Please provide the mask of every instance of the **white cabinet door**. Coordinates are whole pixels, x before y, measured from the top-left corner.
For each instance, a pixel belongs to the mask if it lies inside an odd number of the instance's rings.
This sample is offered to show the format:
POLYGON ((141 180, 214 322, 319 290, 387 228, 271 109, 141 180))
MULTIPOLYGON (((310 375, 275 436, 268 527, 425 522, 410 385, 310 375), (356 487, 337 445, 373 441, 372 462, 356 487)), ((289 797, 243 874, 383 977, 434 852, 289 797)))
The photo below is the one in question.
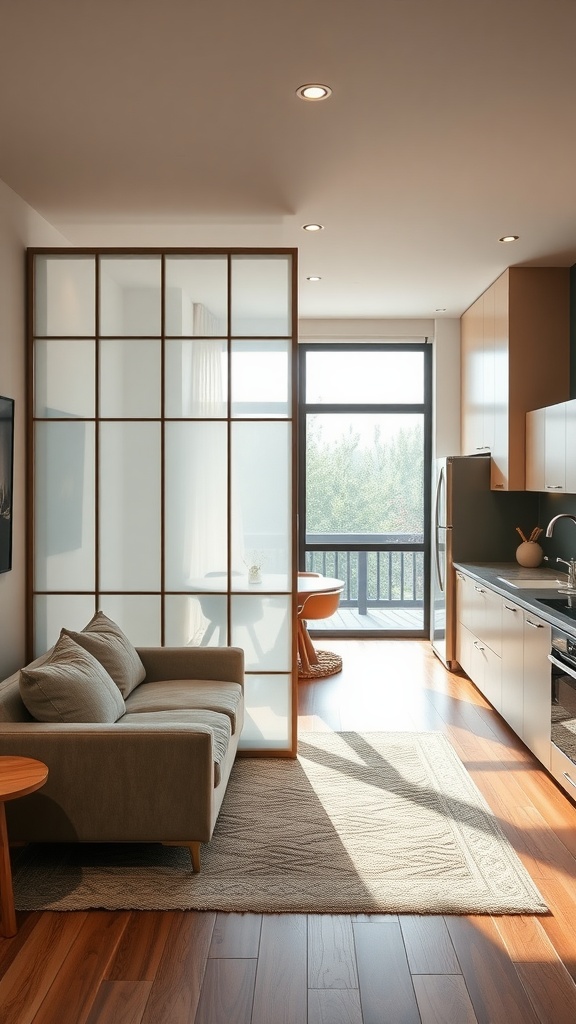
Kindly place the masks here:
POLYGON ((546 473, 545 468, 545 443, 546 409, 542 408, 526 413, 526 490, 541 492, 545 490, 546 473))
POLYGON ((576 494, 576 398, 565 403, 566 405, 566 491, 572 494, 576 494))
POLYGON ((546 408, 545 423, 545 490, 553 492, 563 492, 566 488, 566 403, 559 403, 546 408))
POLYGON ((522 735, 524 716, 524 618, 522 609, 505 599, 502 603, 502 678, 501 711, 502 716, 518 735, 522 735))
POLYGON ((547 769, 550 765, 550 743, 551 739, 550 718, 551 687, 550 676, 550 665, 548 658, 551 642, 551 630, 549 625, 543 622, 531 613, 524 612, 524 698, 522 738, 529 748, 547 769))

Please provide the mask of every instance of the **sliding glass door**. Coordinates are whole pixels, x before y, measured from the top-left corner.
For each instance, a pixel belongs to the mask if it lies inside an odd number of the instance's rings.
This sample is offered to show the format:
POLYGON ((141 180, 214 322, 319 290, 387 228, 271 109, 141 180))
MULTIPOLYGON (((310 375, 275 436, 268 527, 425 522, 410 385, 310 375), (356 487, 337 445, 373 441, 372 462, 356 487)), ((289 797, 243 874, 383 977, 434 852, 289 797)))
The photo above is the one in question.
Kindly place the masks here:
POLYGON ((431 423, 431 347, 425 344, 337 344, 301 346, 301 392, 300 429, 303 442, 300 470, 300 568, 343 579, 344 587, 338 612, 328 620, 313 622, 315 634, 352 636, 427 635, 428 621, 429 482, 431 423))

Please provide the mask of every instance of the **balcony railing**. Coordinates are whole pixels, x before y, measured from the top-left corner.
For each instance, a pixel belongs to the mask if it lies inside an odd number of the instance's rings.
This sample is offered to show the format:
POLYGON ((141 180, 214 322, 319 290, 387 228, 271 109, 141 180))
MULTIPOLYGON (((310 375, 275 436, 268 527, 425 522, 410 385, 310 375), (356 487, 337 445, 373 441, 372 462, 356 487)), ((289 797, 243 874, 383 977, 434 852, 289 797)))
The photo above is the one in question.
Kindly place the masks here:
POLYGON ((375 537, 363 535, 315 535, 308 538, 305 556, 306 571, 319 572, 324 575, 336 577, 345 581, 340 606, 357 608, 360 615, 366 615, 369 608, 404 607, 422 607, 424 599, 424 544, 421 536, 407 534, 403 535, 379 535, 375 537), (354 543, 363 545, 362 549, 354 549, 354 543))

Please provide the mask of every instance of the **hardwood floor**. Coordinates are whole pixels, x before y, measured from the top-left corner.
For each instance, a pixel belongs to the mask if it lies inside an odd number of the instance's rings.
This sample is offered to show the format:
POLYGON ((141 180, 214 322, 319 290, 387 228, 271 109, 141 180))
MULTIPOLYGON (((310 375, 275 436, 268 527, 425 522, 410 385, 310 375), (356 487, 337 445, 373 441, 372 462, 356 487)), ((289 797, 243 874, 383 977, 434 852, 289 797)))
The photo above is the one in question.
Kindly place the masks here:
POLYGON ((344 656, 343 672, 325 680, 300 683, 300 724, 306 730, 441 730, 450 739, 552 910, 547 916, 474 917, 246 915, 182 912, 19 913, 17 936, 0 940, 0 1024, 215 1024, 574 1024, 576 1018, 576 808, 464 676, 447 673, 425 642, 402 640, 330 641, 329 647, 344 656))

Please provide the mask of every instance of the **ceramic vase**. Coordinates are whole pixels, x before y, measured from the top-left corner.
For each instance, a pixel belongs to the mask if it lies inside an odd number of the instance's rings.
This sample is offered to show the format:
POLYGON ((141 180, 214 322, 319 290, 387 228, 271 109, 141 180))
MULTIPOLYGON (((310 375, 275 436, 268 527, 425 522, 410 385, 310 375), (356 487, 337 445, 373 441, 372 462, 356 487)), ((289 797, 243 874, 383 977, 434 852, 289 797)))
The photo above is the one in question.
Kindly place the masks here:
POLYGON ((537 542, 531 541, 527 541, 520 544, 516 551, 516 560, 521 566, 533 568, 541 564, 543 557, 543 551, 541 547, 537 542))

